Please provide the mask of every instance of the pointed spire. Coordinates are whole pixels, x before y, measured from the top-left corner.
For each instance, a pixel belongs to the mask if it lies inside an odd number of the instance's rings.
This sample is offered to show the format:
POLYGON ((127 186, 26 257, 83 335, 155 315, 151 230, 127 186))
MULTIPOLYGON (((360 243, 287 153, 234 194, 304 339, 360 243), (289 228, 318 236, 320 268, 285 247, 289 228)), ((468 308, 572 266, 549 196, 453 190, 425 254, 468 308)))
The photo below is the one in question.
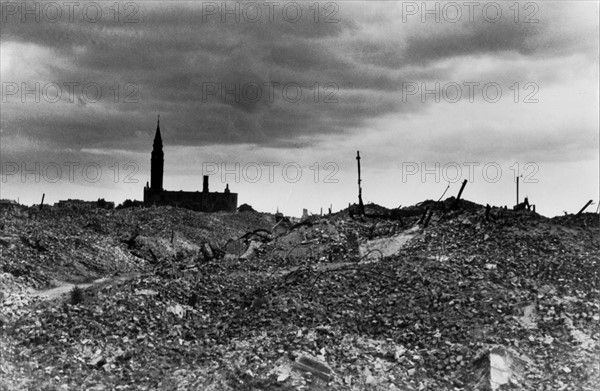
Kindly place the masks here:
POLYGON ((163 145, 160 130, 160 117, 158 117, 157 124, 156 132, 153 144, 153 148, 151 154, 151 173, 150 188, 155 191, 162 191, 164 167, 164 158, 163 145))
POLYGON ((156 132, 154 140, 154 144, 160 143, 162 147, 162 140, 160 130, 160 115, 158 115, 157 125, 156 132))

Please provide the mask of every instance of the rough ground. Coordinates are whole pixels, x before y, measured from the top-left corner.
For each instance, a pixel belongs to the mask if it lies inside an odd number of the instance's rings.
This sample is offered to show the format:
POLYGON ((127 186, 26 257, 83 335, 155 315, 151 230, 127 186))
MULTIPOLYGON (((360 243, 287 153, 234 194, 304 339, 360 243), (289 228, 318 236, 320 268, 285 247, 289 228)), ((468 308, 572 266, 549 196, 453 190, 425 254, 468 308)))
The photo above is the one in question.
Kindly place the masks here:
POLYGON ((485 217, 485 207, 464 201, 454 210, 446 203, 429 202, 394 212, 372 205, 366 212, 380 216, 351 218, 347 212, 326 216, 314 216, 299 226, 284 221, 276 226, 273 215, 250 212, 206 214, 174 208, 127 209, 112 211, 77 211, 24 209, 0 212, 0 301, 1 305, 0 390, 260 390, 264 389, 405 390, 593 390, 600 381, 598 366, 600 229, 598 215, 567 216, 550 219, 532 213, 492 209, 489 222, 485 217), (85 289, 80 302, 73 305, 70 293, 75 284, 85 289), (435 212, 426 228, 419 221, 426 206, 435 212))

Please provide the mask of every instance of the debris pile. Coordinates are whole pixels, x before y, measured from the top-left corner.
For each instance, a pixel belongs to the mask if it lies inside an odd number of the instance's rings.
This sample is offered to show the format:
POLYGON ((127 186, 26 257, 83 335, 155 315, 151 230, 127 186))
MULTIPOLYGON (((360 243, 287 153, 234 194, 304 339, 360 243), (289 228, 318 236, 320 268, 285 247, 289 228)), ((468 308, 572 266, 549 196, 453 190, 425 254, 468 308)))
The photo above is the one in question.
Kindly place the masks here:
POLYGON ((599 285, 600 239, 597 215, 585 214, 548 219, 533 212, 481 206, 465 200, 450 199, 391 210, 370 203, 363 214, 352 213, 355 208, 323 216, 307 216, 301 222, 256 212, 207 214, 169 207, 94 212, 43 210, 8 218, 0 237, 0 301, 3 306, 0 387, 11 389, 194 389, 303 389, 494 390, 509 387, 524 390, 593 390, 600 380, 597 359, 600 352, 599 285), (65 282, 82 286, 84 295, 75 305, 67 295, 43 295, 39 288, 65 289, 65 282))

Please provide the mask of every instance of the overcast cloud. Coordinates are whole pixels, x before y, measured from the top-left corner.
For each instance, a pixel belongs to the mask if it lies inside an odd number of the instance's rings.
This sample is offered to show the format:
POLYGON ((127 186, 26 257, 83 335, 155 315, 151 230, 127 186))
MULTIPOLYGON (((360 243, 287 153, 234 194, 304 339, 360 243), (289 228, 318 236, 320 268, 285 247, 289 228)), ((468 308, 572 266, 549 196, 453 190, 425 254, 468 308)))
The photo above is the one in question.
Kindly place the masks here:
MULTIPOLYGON (((79 8, 70 22, 66 5, 58 22, 50 23, 52 9, 39 2, 2 2, 0 41, 2 108, 0 119, 2 162, 97 161, 109 165, 111 160, 138 162, 140 181, 145 184, 157 114, 161 115, 167 172, 181 176, 170 183, 181 188, 191 163, 196 178, 202 161, 294 161, 304 166, 317 162, 335 161, 350 181, 328 191, 340 206, 354 201, 353 156, 358 148, 365 151, 373 168, 388 176, 405 162, 496 161, 509 167, 511 161, 544 163, 569 162, 579 174, 580 189, 588 190, 581 203, 598 196, 598 2, 519 2, 518 21, 510 2, 499 2, 501 18, 484 2, 474 9, 470 20, 467 6, 458 1, 461 17, 445 2, 426 4, 429 9, 439 6, 439 24, 431 14, 422 22, 422 2, 374 2, 344 1, 320 3, 317 23, 312 2, 300 2, 288 7, 287 21, 282 12, 287 2, 278 3, 269 21, 269 6, 257 2, 262 14, 256 24, 246 20, 257 16, 247 2, 228 2, 229 10, 239 6, 238 21, 235 14, 224 15, 220 2, 122 2, 118 21, 108 2, 98 2, 103 14, 95 24, 85 20, 79 8), (434 85, 450 86, 439 102, 409 88, 434 85), (32 90, 37 82, 42 88, 52 82, 61 87, 60 100, 51 86, 38 94, 22 94, 23 85, 32 90), (502 97, 493 104, 494 91, 481 88, 491 81, 501 87, 502 97), (96 87, 82 94, 81 85, 99 85, 103 96, 96 101, 96 87), (33 8, 40 3, 39 15, 23 14, 23 7, 33 8), (239 89, 240 100, 231 93, 221 96, 221 88, 239 89), (292 24, 298 4, 303 15, 292 24), (460 98, 448 83, 462 87, 460 98), (78 83, 70 95, 69 83, 78 83), (134 23, 123 22, 127 14, 134 23), (471 90, 464 83, 475 82, 471 90)), ((108 199, 139 198, 142 189, 104 184, 108 199)), ((12 188, 2 183, 2 196, 16 197, 29 185, 13 180, 12 188)), ((289 182, 272 188, 275 199, 288 190, 289 182)), ((249 184, 240 183, 237 190, 253 194, 249 184)), ((297 214, 299 206, 290 202, 288 213, 297 214)), ((89 7, 85 17, 95 19, 95 7, 89 7)), ((561 205, 553 204, 548 213, 560 212, 561 205)), ((247 202, 263 203, 240 195, 247 202)))

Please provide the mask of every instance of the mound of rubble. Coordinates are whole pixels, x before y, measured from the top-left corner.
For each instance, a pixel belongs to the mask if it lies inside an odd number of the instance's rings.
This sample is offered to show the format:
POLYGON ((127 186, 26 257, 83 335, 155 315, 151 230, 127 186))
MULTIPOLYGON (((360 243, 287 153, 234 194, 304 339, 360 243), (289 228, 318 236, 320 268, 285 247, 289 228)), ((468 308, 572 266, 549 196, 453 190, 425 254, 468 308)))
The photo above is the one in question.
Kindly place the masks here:
POLYGON ((515 211, 451 199, 441 202, 429 201, 413 206, 390 210, 376 205, 365 205, 365 215, 358 215, 356 205, 335 214, 309 217, 301 221, 255 212, 207 214, 169 207, 92 212, 31 210, 17 216, 7 216, 0 238, 2 252, 0 286, 3 307, 0 374, 2 389, 69 389, 260 390, 264 389, 415 390, 593 390, 600 381, 598 366, 600 229, 596 213, 548 219, 528 210, 515 211), (34 289, 55 287, 63 282, 87 284, 77 305, 69 295, 46 297, 34 289))

